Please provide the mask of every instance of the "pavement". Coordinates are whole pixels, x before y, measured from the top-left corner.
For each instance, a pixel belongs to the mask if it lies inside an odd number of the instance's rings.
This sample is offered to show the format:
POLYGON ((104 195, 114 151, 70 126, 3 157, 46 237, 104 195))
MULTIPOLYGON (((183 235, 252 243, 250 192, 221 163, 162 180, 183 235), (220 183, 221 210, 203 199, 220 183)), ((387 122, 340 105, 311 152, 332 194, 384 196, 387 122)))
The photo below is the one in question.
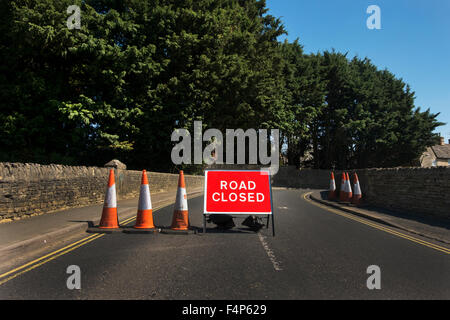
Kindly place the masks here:
POLYGON ((380 223, 433 240, 446 244, 450 244, 450 220, 439 219, 435 217, 428 217, 424 215, 405 213, 364 205, 360 206, 356 206, 346 202, 332 201, 328 199, 328 191, 321 191, 315 190, 310 194, 310 198, 321 203, 350 213, 380 223))
MULTIPOLYGON (((187 235, 157 234, 130 234, 122 233, 91 235, 77 244, 60 249, 0 275, 0 299, 148 299, 152 300, 217 299, 231 300, 364 299, 450 299, 450 247, 414 234, 348 213, 311 200, 308 196, 312 190, 273 189, 273 201, 276 236, 272 236, 270 227, 255 233, 241 225, 242 220, 235 219, 236 227, 228 231, 219 230, 212 224, 207 224, 207 232, 187 235), (66 270, 73 265, 80 267, 81 289, 68 290, 67 283, 70 275, 66 270), (377 265, 381 272, 381 289, 370 290, 367 285, 370 276, 368 267, 377 265)), ((188 199, 190 224, 194 227, 202 228, 203 196, 188 199)), ((174 211, 171 205, 154 210, 155 226, 169 226, 174 211)))
MULTIPOLYGON (((0 224, 0 272, 14 265, 18 264, 64 243, 84 235, 89 227, 98 225, 102 214, 103 203, 100 204, 70 209, 34 216, 11 222, 0 224)), ((119 221, 123 221, 136 215, 137 211, 138 197, 134 199, 118 200, 118 213, 119 221)), ((152 204, 154 209, 174 203, 176 195, 174 191, 151 194, 152 204)), ((188 197, 191 198, 202 194, 203 189, 197 189, 189 192, 188 197)))

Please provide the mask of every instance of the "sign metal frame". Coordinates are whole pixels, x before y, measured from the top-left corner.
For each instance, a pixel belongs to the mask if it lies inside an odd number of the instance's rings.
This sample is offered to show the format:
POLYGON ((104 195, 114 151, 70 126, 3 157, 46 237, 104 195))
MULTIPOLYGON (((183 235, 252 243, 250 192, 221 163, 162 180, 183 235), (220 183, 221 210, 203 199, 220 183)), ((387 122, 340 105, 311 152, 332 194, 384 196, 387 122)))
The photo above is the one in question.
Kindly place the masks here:
POLYGON ((258 170, 234 170, 212 169, 205 169, 204 193, 204 198, 203 221, 203 234, 206 234, 206 224, 207 216, 215 214, 227 214, 235 218, 237 214, 240 216, 244 214, 255 215, 263 215, 267 216, 266 225, 267 230, 269 227, 270 215, 272 218, 272 235, 275 236, 274 216, 273 203, 273 197, 271 181, 270 177, 271 177, 269 170, 262 169, 258 170), (270 200, 271 212, 243 212, 239 213, 219 212, 206 212, 207 184, 207 180, 208 172, 260 172, 262 171, 267 172, 268 178, 269 187, 270 195, 270 200))

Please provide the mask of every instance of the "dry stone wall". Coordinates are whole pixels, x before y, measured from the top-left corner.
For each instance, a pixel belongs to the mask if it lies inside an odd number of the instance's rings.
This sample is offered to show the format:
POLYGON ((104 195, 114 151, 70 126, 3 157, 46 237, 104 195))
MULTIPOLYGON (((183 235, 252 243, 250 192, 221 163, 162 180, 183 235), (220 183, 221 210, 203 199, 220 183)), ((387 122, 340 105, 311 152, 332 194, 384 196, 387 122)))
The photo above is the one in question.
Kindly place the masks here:
MULTIPOLYGON (((105 194, 109 171, 109 168, 55 165, 43 165, 28 163, 0 163, 0 220, 4 221, 76 207, 86 206, 103 202, 105 194)), ((141 171, 115 169, 115 177, 118 200, 138 197, 141 178, 141 171)), ((178 174, 148 172, 151 193, 155 193, 176 190, 178 185, 178 174)), ((185 175, 185 180, 188 191, 202 189, 204 177, 185 175)))
MULTIPOLYGON (((76 207, 86 206, 103 202, 105 193, 109 168, 55 165, 43 165, 27 163, 0 163, 0 220, 4 221, 76 207)), ((365 203, 376 206, 400 211, 420 213, 450 219, 450 168, 439 167, 435 168, 402 168, 347 170, 351 176, 354 171, 358 174, 365 203)), ((297 169, 293 167, 280 167, 278 174, 272 178, 272 185, 276 186, 298 188, 329 189, 330 170, 297 169)), ((141 171, 115 169, 116 187, 119 200, 138 196, 141 176, 141 171)), ((148 172, 151 193, 176 191, 178 182, 178 174, 148 172)), ((184 175, 188 191, 203 189, 204 176, 184 175)), ((341 171, 335 171, 336 184, 339 191, 341 171)))
MULTIPOLYGON (((363 202, 375 206, 399 211, 423 214, 450 219, 450 168, 446 167, 418 168, 395 168, 348 170, 350 177, 355 171, 358 175, 363 195, 363 202)), ((286 187, 320 189, 325 190, 329 188, 330 178, 330 170, 298 169, 294 167, 281 167, 278 173, 273 180, 273 185, 286 187)), ((335 171, 336 186, 339 192, 342 171, 335 171)))

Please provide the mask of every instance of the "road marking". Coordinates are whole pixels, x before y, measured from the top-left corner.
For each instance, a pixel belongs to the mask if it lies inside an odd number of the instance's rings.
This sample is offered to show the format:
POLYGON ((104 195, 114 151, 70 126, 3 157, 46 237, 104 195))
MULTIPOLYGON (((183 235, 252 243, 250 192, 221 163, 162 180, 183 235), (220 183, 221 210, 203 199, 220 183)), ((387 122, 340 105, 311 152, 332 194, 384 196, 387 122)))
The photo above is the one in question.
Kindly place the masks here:
MULTIPOLYGON (((56 258, 74 250, 105 235, 106 234, 97 234, 91 238, 75 246, 73 246, 66 250, 59 253, 60 254, 53 255, 49 258, 39 263, 35 264, 28 268, 20 272, 16 273, 9 277, 0 281, 0 285, 1 285, 21 275, 42 265, 52 260, 56 259, 56 258)), ((30 264, 35 262, 38 260, 42 260, 42 258, 36 260, 31 262, 30 264)), ((25 266, 23 266, 19 268, 23 268, 25 266)))
POLYGON ((0 275, 0 278, 2 278, 8 275, 24 268, 34 263, 44 259, 63 250, 73 246, 79 243, 94 237, 95 236, 97 236, 94 234, 73 243, 62 248, 45 255, 39 258, 25 264, 21 266, 7 272, 0 275))
MULTIPOLYGON (((4 278, 6 279, 0 280, 0 285, 1 285, 17 277, 18 276, 36 268, 46 263, 72 251, 84 245, 105 235, 106 234, 94 234, 87 237, 77 241, 62 248, 49 253, 43 256, 25 264, 11 270, 0 275, 0 279, 4 278), (7 278, 5 277, 18 271, 21 271, 7 278), (28 268, 26 267, 31 266, 28 268)), ((125 226, 135 220, 136 220, 136 216, 133 216, 122 221, 119 221, 119 225, 125 226)), ((172 204, 170 202, 169 204, 165 204, 155 207, 153 211, 154 213, 158 210, 165 207, 166 207, 172 204)))
POLYGON ((307 201, 314 205, 349 219, 359 222, 377 229, 394 235, 408 240, 422 245, 433 249, 450 255, 450 249, 445 247, 440 246, 405 234, 383 226, 370 222, 363 218, 357 217, 351 214, 342 212, 340 210, 328 207, 328 206, 315 202, 307 198, 312 192, 307 193, 303 194, 303 198, 307 201))
MULTIPOLYGON (((6 279, 0 280, 0 285, 1 285, 17 277, 46 263, 72 251, 84 245, 101 237, 106 234, 94 234, 89 236, 68 245, 64 247, 49 253, 25 264, 11 270, 0 275, 0 279, 5 278, 6 279), (11 276, 4 278, 10 274, 11 276)), ((119 225, 126 225, 130 223, 136 219, 136 216, 133 216, 122 221, 119 221, 119 225)), ((154 212, 162 208, 171 205, 169 204, 156 207, 153 211, 154 212)))
POLYGON ((271 262, 272 262, 273 266, 276 271, 282 271, 282 267, 281 269, 280 264, 277 260, 273 252, 270 248, 264 236, 259 232, 258 233, 258 237, 271 262))
MULTIPOLYGON (((105 234, 94 234, 89 236, 68 245, 64 247, 49 253, 41 257, 20 266, 0 275, 0 279, 5 277, 13 273, 21 270, 42 260, 46 259, 45 261, 27 269, 25 271, 17 273, 13 276, 12 276, 0 281, 0 285, 18 276, 19 275, 31 270, 38 266, 43 264, 71 251, 76 248, 80 247, 85 244, 99 238, 105 234), (48 258, 52 256, 54 258, 48 258), (61 254, 57 253, 61 252, 61 254)), ((121 225, 124 225, 132 221, 136 217, 131 217, 120 222, 121 225)))

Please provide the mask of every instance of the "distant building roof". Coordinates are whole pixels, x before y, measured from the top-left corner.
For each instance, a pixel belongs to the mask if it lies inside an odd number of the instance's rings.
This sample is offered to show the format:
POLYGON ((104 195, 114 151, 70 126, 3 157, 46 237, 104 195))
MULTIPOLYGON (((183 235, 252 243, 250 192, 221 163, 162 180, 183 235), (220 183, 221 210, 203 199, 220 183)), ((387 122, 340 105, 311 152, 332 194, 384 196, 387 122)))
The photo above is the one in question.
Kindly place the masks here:
POLYGON ((436 145, 431 147, 436 156, 436 158, 445 159, 450 159, 450 144, 447 144, 443 145, 436 145))

